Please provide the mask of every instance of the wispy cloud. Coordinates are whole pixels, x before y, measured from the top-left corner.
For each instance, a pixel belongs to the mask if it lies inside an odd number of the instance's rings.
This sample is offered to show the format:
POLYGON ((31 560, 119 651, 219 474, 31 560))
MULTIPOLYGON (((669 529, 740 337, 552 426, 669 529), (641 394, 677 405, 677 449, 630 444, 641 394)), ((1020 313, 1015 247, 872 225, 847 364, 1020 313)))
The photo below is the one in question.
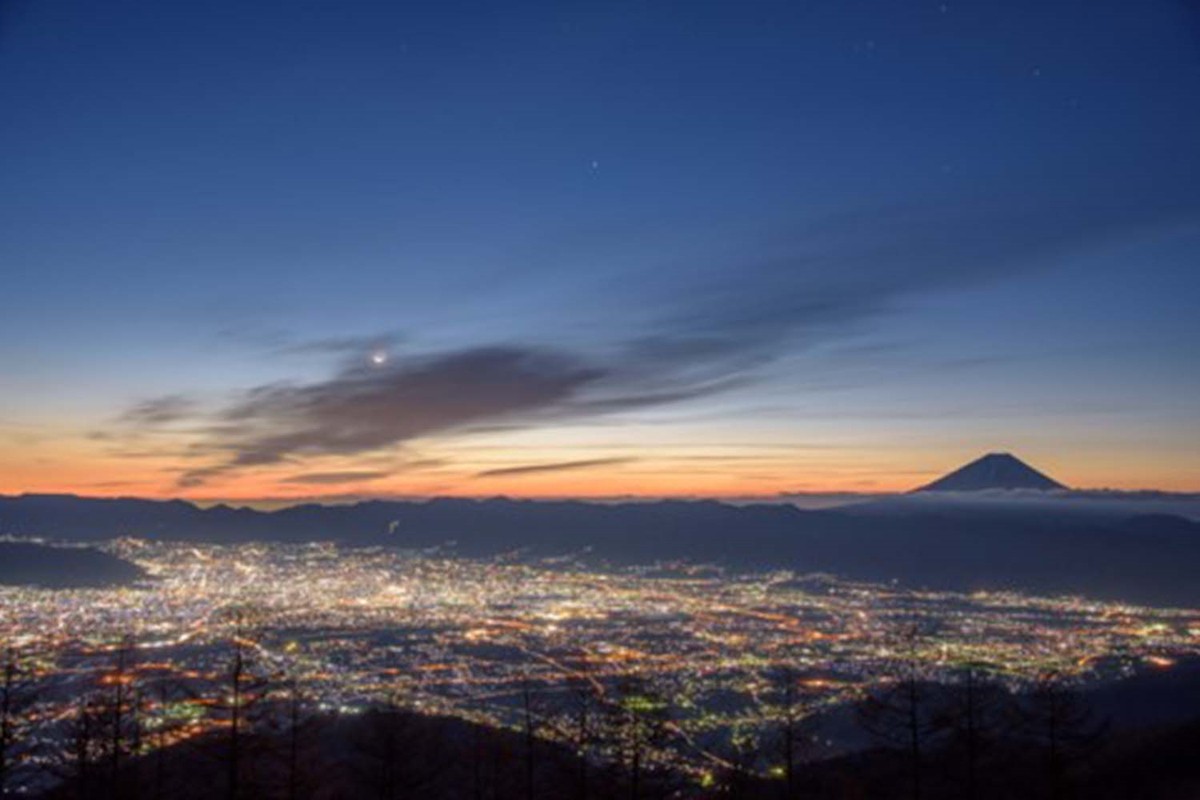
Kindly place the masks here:
POLYGON ((601 458, 529 465, 491 469, 476 473, 476 478, 520 475, 578 470, 604 466, 610 466, 628 463, 637 460, 633 458, 601 458))
POLYGON ((390 477, 393 473, 386 471, 351 470, 347 471, 312 473, 305 473, 288 476, 280 479, 279 483, 311 485, 331 485, 375 481, 390 477))
POLYGON ((397 332, 387 332, 369 336, 345 336, 299 341, 279 346, 279 352, 290 355, 326 355, 335 356, 353 362, 360 362, 369 358, 373 355, 389 354, 404 342, 404 336, 397 332))
POLYGON ((120 422, 135 426, 154 426, 167 424, 191 418, 198 407, 195 401, 183 394, 169 394, 141 401, 125 411, 120 418, 120 422))
POLYGON ((653 300, 667 310, 658 325, 630 344, 630 350, 643 364, 688 362, 703 365, 769 361, 783 348, 794 349, 846 336, 930 293, 981 287, 1051 267, 1064 256, 1200 219, 1200 192, 1133 179, 1102 184, 1090 178, 1040 176, 1032 179, 1053 186, 1034 195, 1017 182, 980 189, 971 196, 949 196, 887 207, 863 208, 824 220, 806 221, 763 235, 756 241, 740 241, 690 268, 687 286, 669 285, 653 300))

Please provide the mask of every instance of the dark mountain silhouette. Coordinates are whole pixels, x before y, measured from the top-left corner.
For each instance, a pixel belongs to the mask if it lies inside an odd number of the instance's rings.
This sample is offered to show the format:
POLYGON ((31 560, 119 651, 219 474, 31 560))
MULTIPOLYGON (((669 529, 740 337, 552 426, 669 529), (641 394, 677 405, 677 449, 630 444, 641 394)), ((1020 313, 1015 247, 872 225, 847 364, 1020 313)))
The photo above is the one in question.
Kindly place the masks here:
MULTIPOLYGON (((237 792, 229 791, 227 737, 218 733, 172 745, 158 752, 126 761, 120 773, 113 775, 104 763, 92 764, 91 773, 82 778, 74 776, 40 796, 47 800, 124 797, 167 797, 173 800, 206 800, 231 796, 277 800, 295 797, 340 799, 363 798, 427 798, 431 800, 524 800, 528 798, 631 797, 631 790, 623 769, 612 763, 585 763, 572 748, 538 737, 531 744, 520 732, 487 726, 455 718, 380 708, 349 715, 325 714, 304 719, 295 742, 291 741, 284 709, 278 710, 272 723, 246 733, 237 792), (579 789, 584 779, 586 795, 579 789)), ((682 776, 646 766, 638 798, 665 798, 685 782, 682 776)))
POLYGON ((711 501, 672 501, 614 504, 559 501, 437 499, 426 501, 374 501, 334 506, 308 504, 272 511, 217 506, 203 509, 186 502, 37 495, 0 498, 0 533, 93 542, 120 536, 225 543, 252 541, 332 541, 345 546, 392 546, 416 549, 435 548, 446 554, 487 557, 514 552, 527 559, 571 555, 592 565, 684 561, 719 564, 732 569, 791 569, 800 572, 826 572, 871 581, 900 580, 904 585, 965 590, 1007 588, 1174 605, 1200 605, 1200 585, 1194 579, 1194 565, 1200 562, 1200 524, 1177 516, 1104 512, 1082 513, 1072 505, 1061 511, 1052 499, 1034 504, 990 502, 996 493, 980 493, 980 503, 964 502, 965 493, 918 493, 869 509, 802 510, 789 505, 732 505, 711 501))
POLYGON ((1031 467, 1009 453, 990 453, 917 490, 924 492, 969 492, 989 490, 1062 490, 1068 488, 1031 467))
MULTIPOLYGON (((922 781, 920 797, 930 800, 1058 798, 1188 800, 1200 797, 1200 762, 1194 757, 1200 742, 1200 664, 1189 660, 1170 670, 1152 670, 1086 690, 1064 688, 1064 696, 1086 715, 1088 735, 1062 729, 1057 743, 1061 774, 1054 780, 1050 750, 1044 732, 1039 734, 1028 713, 1033 697, 1029 692, 993 695, 991 701, 1001 700, 1001 713, 981 716, 974 753, 975 786, 971 791, 966 775, 969 753, 964 744, 960 718, 956 734, 953 724, 932 735, 921 763, 922 781)), ((831 800, 867 797, 880 800, 908 800, 914 796, 910 784, 911 759, 903 749, 874 747, 803 765, 798 796, 831 800)), ((778 782, 754 780, 739 795, 750 800, 780 798, 778 782)), ((929 698, 936 706, 941 696, 955 702, 951 687, 933 687, 929 698)), ((943 706, 941 720, 953 723, 956 706, 943 706)), ((816 730, 826 730, 818 721, 816 730)))
POLYGON ((23 542, 0 542, 0 585, 32 585, 50 588, 75 588, 98 587, 129 583, 143 577, 145 573, 139 567, 122 559, 90 548, 70 547, 55 547, 23 542))
MULTIPOLYGON (((788 796, 782 776, 764 777, 761 768, 780 762, 779 730, 768 730, 745 763, 758 767, 758 775, 715 767, 707 777, 647 768, 635 792, 619 751, 594 746, 585 761, 575 748, 516 730, 494 728, 458 719, 381 707, 354 714, 304 712, 291 718, 285 703, 260 709, 256 725, 245 730, 236 792, 229 792, 228 735, 223 729, 124 760, 118 773, 104 760, 95 760, 40 796, 49 800, 118 797, 168 797, 180 800, 229 796, 264 798, 418 797, 433 800, 614 797, 770 800, 788 796)), ((1064 712, 1060 738, 1061 776, 1049 771, 1051 752, 1035 715, 1038 699, 1029 691, 1014 693, 977 675, 980 716, 974 719, 975 750, 966 750, 962 685, 921 684, 922 698, 936 710, 921 758, 922 795, 929 800, 1063 798, 1194 800, 1200 787, 1200 664, 1189 660, 1170 670, 1150 670, 1088 690, 1061 687, 1060 704, 1081 710, 1075 725, 1064 712), (974 791, 967 791, 968 758, 976 775, 974 791)), ((911 799, 911 757, 900 741, 887 747, 860 730, 860 742, 831 757, 807 743, 800 748, 794 797, 834 800, 854 798, 911 799)), ((817 712, 804 729, 822 738, 836 733, 837 717, 862 721, 850 704, 817 712)), ((620 717, 600 717, 593 744, 618 742, 620 717)))
MULTIPOLYGON (((968 796, 984 800, 1018 800, 1064 798, 1075 800, 1194 800, 1200 796, 1200 768, 1195 755, 1200 745, 1200 716, 1184 723, 1103 735, 1088 751, 1069 760, 1059 781, 1051 781, 1049 750, 1017 739, 988 738, 976 767, 982 785, 970 793, 964 788, 964 748, 951 742, 937 748, 922 761, 923 782, 920 797, 924 800, 962 800, 968 796)), ((909 785, 910 761, 904 753, 894 750, 875 749, 803 765, 798 780, 799 796, 813 800, 844 800, 864 798, 875 800, 911 800, 913 794, 909 785)), ((783 795, 777 782, 757 778, 744 780, 737 796, 749 800, 775 800, 783 795)), ((697 792, 694 797, 713 797, 697 792)))

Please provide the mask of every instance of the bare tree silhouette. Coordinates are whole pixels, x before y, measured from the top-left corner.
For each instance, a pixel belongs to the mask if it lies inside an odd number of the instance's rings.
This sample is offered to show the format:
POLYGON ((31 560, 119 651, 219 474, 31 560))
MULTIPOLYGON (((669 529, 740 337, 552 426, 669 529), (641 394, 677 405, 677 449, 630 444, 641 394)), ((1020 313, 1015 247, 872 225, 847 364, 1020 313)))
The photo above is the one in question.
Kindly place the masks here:
POLYGON ((670 707, 662 692, 651 681, 639 676, 626 676, 616 687, 615 695, 607 708, 607 731, 617 760, 623 767, 627 777, 630 800, 640 800, 648 755, 655 748, 662 745, 667 738, 670 707))
POLYGON ((181 695, 186 699, 191 699, 191 694, 186 692, 178 682, 167 679, 160 679, 148 687, 145 695, 149 698, 150 708, 146 722, 152 759, 150 783, 154 800, 165 800, 170 789, 170 778, 167 758, 168 748, 189 723, 172 712, 181 695))
POLYGON ((755 779, 755 764, 762 756, 762 741, 755 731, 759 726, 755 723, 742 720, 734 723, 730 728, 726 742, 718 749, 725 764, 720 773, 717 783, 722 793, 734 798, 744 797, 755 779))
POLYGON ((286 729, 286 740, 285 795, 288 800, 298 800, 305 777, 301 759, 310 720, 308 714, 309 698, 303 689, 297 676, 293 675, 287 680, 285 701, 286 729))
POLYGON ((224 694, 222 706, 227 716, 227 733, 225 750, 226 800, 239 800, 244 793, 244 774, 249 753, 248 745, 249 737, 254 721, 251 716, 267 693, 270 685, 268 671, 258 658, 257 628, 258 616, 251 607, 238 606, 229 609, 223 614, 229 645, 229 661, 224 677, 224 694))
POLYGON ((1054 800, 1061 800, 1068 796, 1068 772, 1074 764, 1089 755, 1097 746, 1107 730, 1107 724, 1096 719, 1091 709, 1060 673, 1049 672, 1041 676, 1019 709, 1019 731, 1026 740, 1043 751, 1045 757, 1046 779, 1046 796, 1054 800))
POLYGON ((521 689, 522 720, 524 751, 525 779, 525 792, 526 800, 533 800, 535 793, 535 771, 536 763, 537 723, 533 709, 533 691, 530 679, 527 674, 522 680, 521 689))
POLYGON ((934 737, 940 730, 936 716, 936 699, 933 685, 921 680, 919 656, 922 635, 918 625, 912 624, 904 629, 899 647, 899 652, 890 662, 889 683, 871 693, 856 707, 860 725, 875 739, 886 746, 899 749, 906 753, 909 768, 910 797, 914 800, 920 800, 922 793, 922 764, 924 755, 934 737))
POLYGON ((102 704, 91 690, 78 694, 69 728, 69 752, 64 774, 73 787, 77 800, 91 800, 97 796, 96 766, 103 755, 103 731, 105 712, 102 704))
POLYGON ((134 704, 136 673, 134 667, 136 656, 136 644, 131 636, 126 636, 115 646, 113 667, 100 676, 100 682, 105 691, 100 697, 107 740, 107 769, 108 795, 113 798, 121 797, 126 793, 121 770, 124 757, 131 752, 131 741, 137 737, 138 718, 134 704))
POLYGON ((1012 716, 1012 696, 1006 689, 990 678, 990 665, 977 662, 963 664, 952 681, 942 685, 940 692, 941 705, 935 714, 935 724, 947 737, 946 746, 955 764, 961 764, 959 793, 963 800, 975 800, 983 788, 982 772, 983 763, 989 752, 1005 734, 1012 716))
POLYGON ((405 707, 402 695, 397 694, 383 704, 366 712, 352 742, 365 782, 379 800, 401 800, 412 797, 420 797, 423 790, 435 781, 447 768, 446 755, 431 747, 425 739, 425 727, 419 724, 414 712, 405 707))
POLYGON ((575 795, 580 800, 587 800, 591 788, 589 784, 590 761, 593 756, 593 748, 596 742, 599 722, 597 718, 601 703, 600 687, 588 656, 585 652, 577 662, 574 673, 568 683, 568 712, 570 721, 563 735, 564 740, 569 742, 578 761, 575 795))
POLYGON ((8 645, 4 650, 4 658, 0 680, 0 794, 7 794, 10 752, 16 741, 18 728, 17 709, 17 683, 20 672, 19 662, 16 649, 8 645))
POLYGON ((25 753, 26 745, 24 738, 28 729, 27 712, 38 697, 38 687, 31 654, 11 644, 4 647, 0 664, 0 796, 8 794, 13 787, 13 774, 25 753))
POLYGON ((764 712, 767 722, 775 731, 774 741, 782 761, 784 797, 790 799, 797 795, 799 763, 805 758, 810 747, 814 724, 814 717, 800 685, 800 675, 792 666, 784 665, 772 671, 770 675, 771 686, 764 712))

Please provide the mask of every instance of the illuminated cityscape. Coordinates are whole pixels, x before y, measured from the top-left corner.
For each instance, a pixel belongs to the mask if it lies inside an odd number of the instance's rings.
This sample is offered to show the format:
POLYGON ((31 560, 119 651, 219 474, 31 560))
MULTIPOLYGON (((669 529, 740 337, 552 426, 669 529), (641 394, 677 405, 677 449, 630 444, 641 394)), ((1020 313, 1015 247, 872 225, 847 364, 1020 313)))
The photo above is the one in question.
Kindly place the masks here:
MULTIPOLYGON (((117 650, 130 650, 130 676, 148 686, 172 681, 191 686, 189 699, 150 712, 187 717, 189 737, 224 725, 220 703, 232 636, 249 639, 262 675, 280 685, 292 680, 329 711, 353 713, 381 702, 503 726, 515 726, 520 693, 535 692, 547 737, 564 728, 571 688, 586 680, 602 692, 632 675, 658 688, 674 710, 672 733, 654 757, 692 771, 721 759, 712 749, 730 729, 751 730, 767 724, 773 671, 788 667, 799 677, 806 715, 834 708, 893 676, 890 665, 910 655, 930 681, 952 681, 965 664, 984 670, 1017 687, 1051 671, 1083 682, 1127 674, 1139 666, 1167 666, 1183 656, 1200 653, 1200 610, 1158 608, 1000 592, 966 594, 915 590, 783 572, 731 576, 702 565, 661 564, 637 568, 599 569, 570 558, 525 563, 516 558, 473 560, 389 549, 354 549, 325 544, 184 544, 125 539, 109 543, 107 549, 142 566, 151 578, 132 587, 74 590, 0 587, 0 638, 37 657, 39 682, 47 687, 36 716, 45 740, 52 743, 87 687, 111 672, 117 650)), ((62 758, 51 746, 39 759, 62 758)))

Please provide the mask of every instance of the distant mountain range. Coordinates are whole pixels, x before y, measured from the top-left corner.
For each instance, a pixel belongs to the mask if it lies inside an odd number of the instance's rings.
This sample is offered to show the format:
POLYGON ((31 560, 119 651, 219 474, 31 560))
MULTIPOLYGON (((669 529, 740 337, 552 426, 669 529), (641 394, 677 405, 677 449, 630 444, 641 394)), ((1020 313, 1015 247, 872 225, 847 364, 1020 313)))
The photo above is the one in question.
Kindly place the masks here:
POLYGON ((628 564, 686 560, 738 569, 786 569, 949 589, 1014 588, 1056 593, 1076 593, 1141 602, 1200 606, 1200 582, 1195 581, 1195 566, 1200 563, 1200 524, 1178 515, 1153 513, 1154 503, 1097 501, 1055 491, 997 489, 1025 472, 1002 463, 998 471, 965 469, 973 490, 928 490, 876 502, 823 510, 803 510, 787 504, 734 505, 712 501, 669 501, 607 504, 570 501, 435 499, 424 501, 369 501, 346 505, 307 504, 271 511, 220 505, 204 509, 187 502, 88 498, 66 495, 0 496, 0 534, 95 542, 120 536, 213 542, 274 541, 334 541, 347 546, 394 546, 470 556, 518 553, 524 558, 567 557, 598 563, 628 564))

